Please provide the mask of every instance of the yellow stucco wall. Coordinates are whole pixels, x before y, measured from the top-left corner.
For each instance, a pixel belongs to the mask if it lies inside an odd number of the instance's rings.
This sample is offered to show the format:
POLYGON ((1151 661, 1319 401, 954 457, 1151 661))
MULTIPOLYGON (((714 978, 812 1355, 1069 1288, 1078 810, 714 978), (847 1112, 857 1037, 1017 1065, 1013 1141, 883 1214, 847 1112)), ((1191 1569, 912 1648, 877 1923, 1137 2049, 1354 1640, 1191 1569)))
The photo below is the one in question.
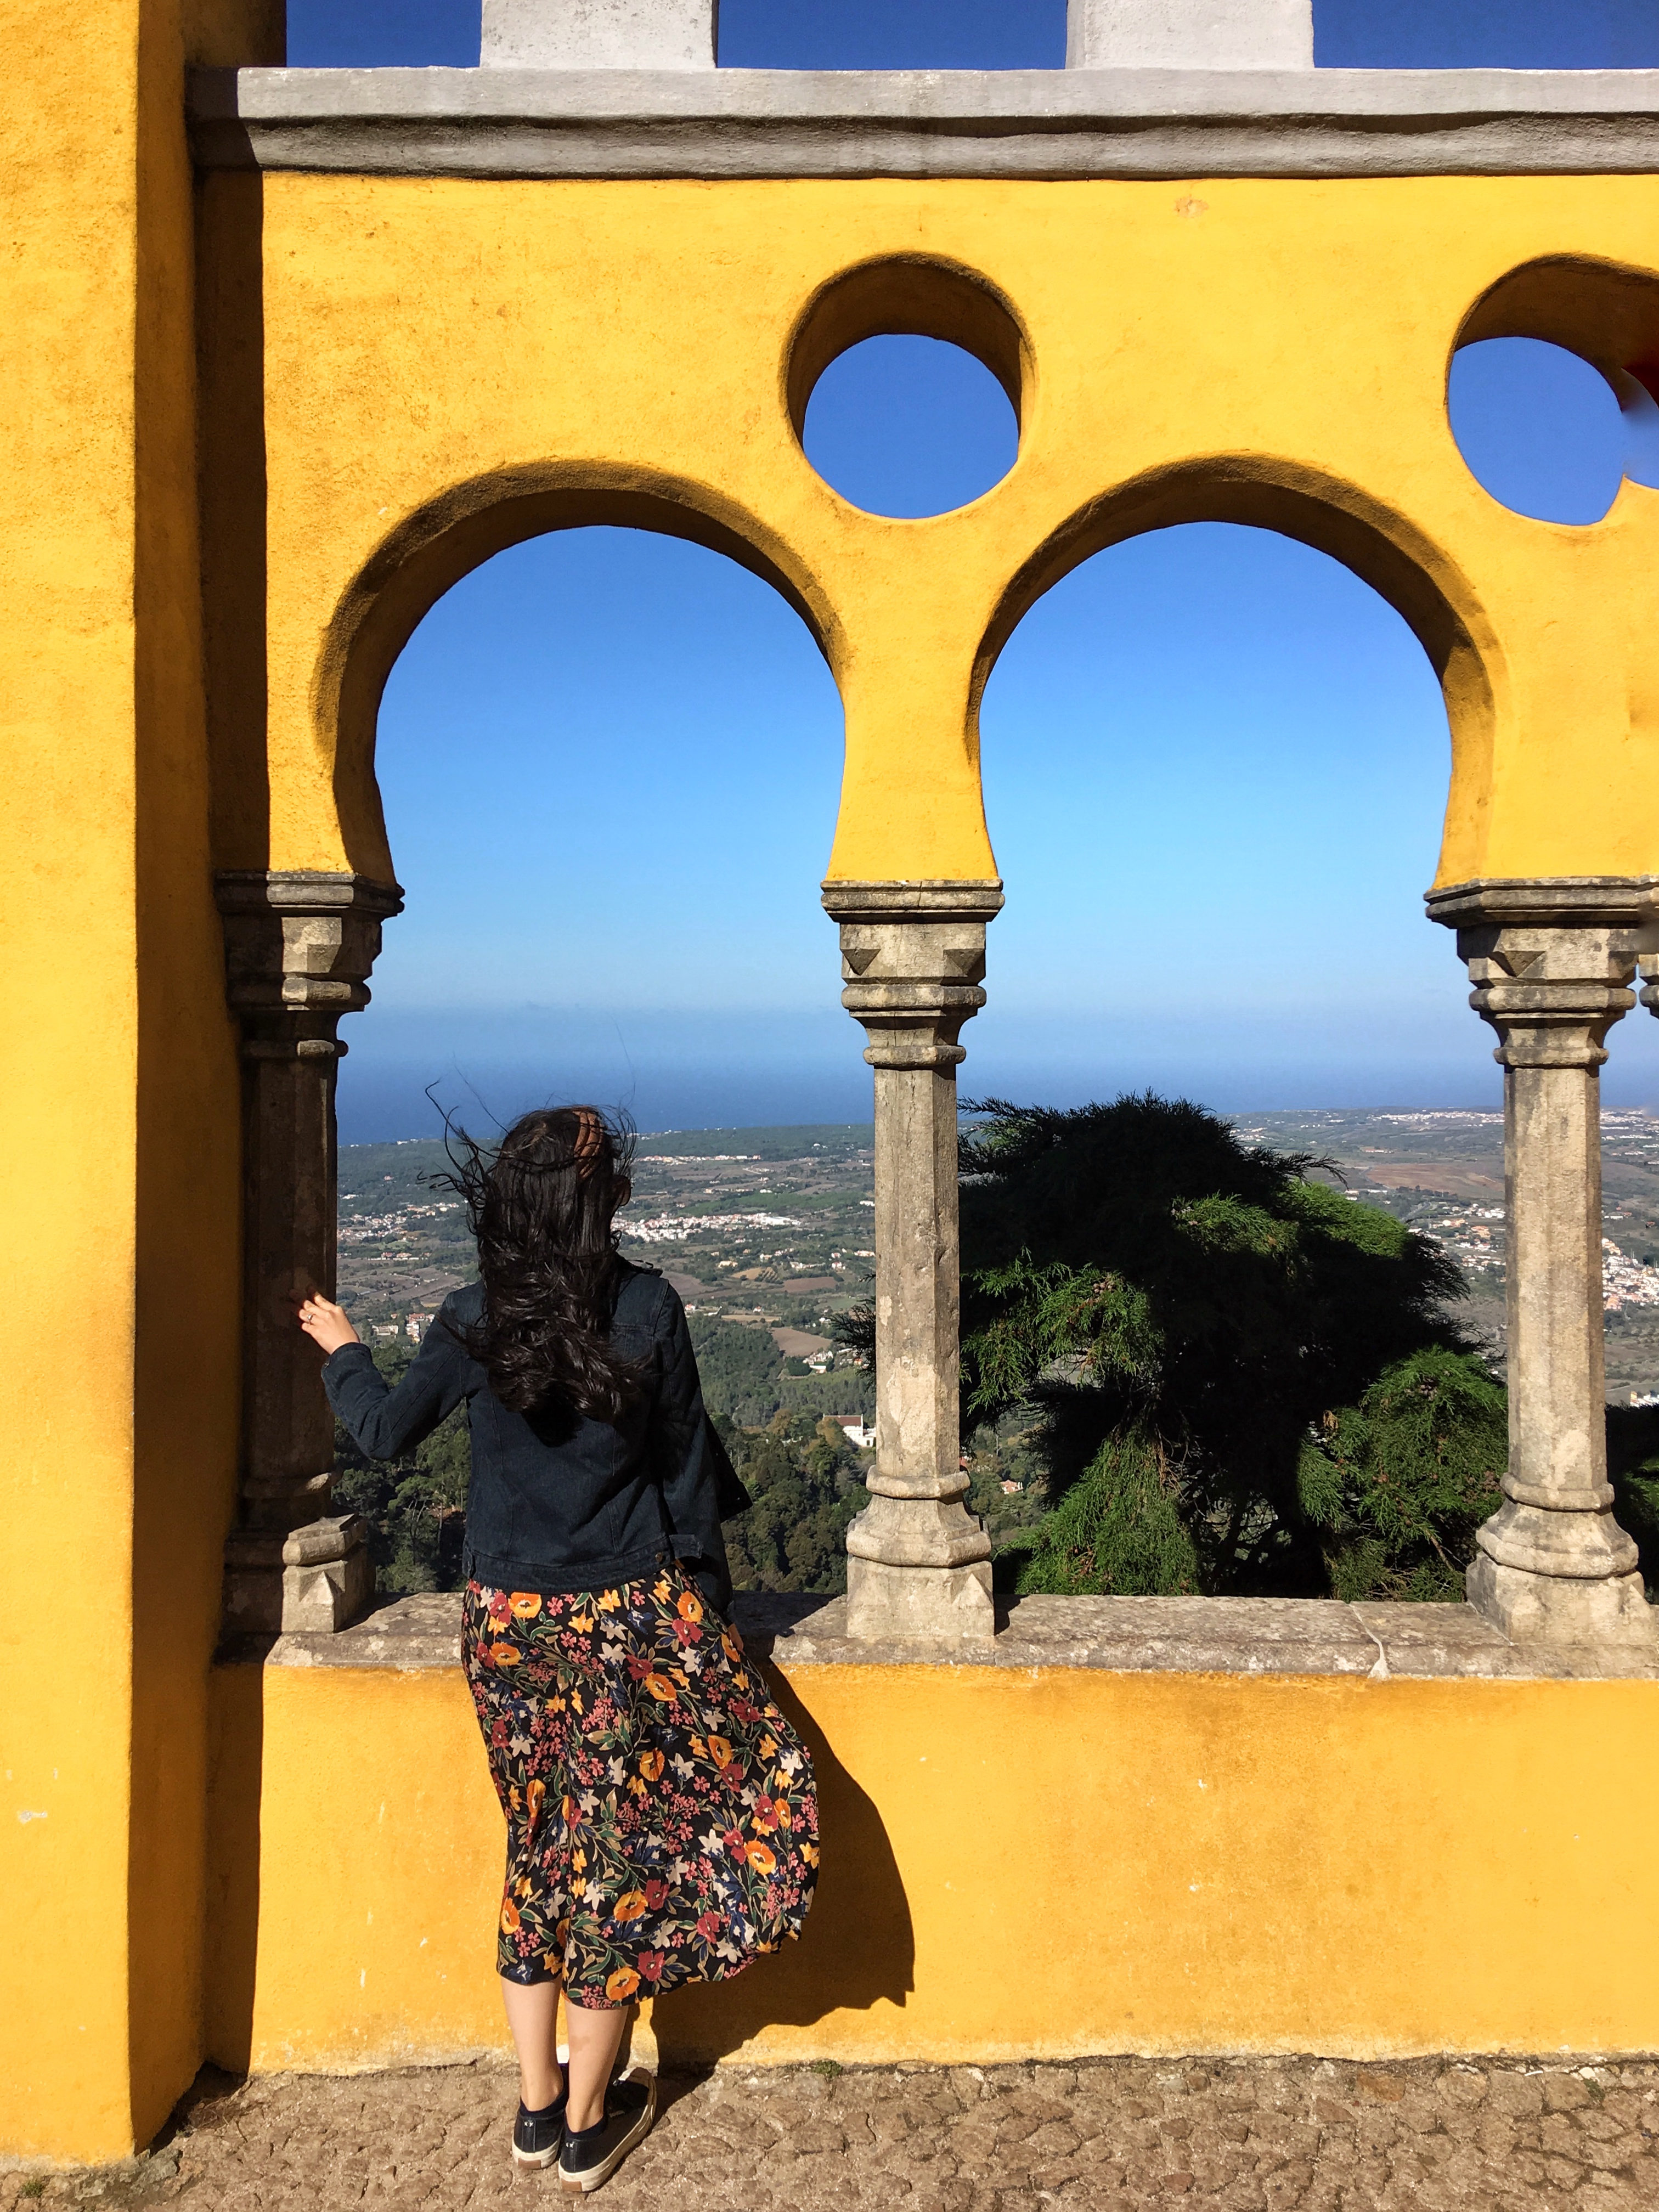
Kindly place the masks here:
MULTIPOLYGON (((1627 487, 1604 523, 1573 530, 1508 514, 1468 476, 1445 424, 1444 374, 1459 330, 1534 329, 1614 362, 1658 350, 1659 179, 1591 178, 1138 184, 478 182, 216 175, 191 185, 181 116, 184 63, 267 59, 281 40, 274 0, 113 0, 81 13, 9 0, 0 147, 10 244, 0 267, 0 924, 6 945, 8 1257, 30 1304, 15 1352, 0 1547, 0 2148, 98 2158, 149 2138, 205 2051, 298 2064, 495 2039, 495 1996, 471 1909, 494 1888, 494 1821, 459 1686, 438 1678, 228 1671, 216 1677, 219 1779, 209 1791, 210 1661, 237 1461, 237 1071, 209 879, 213 865, 392 870, 371 767, 379 689, 408 631, 451 580, 512 539, 559 525, 626 520, 700 537, 770 575, 816 630, 846 702, 848 766, 832 872, 848 877, 988 876, 996 866, 980 802, 974 717, 983 678, 1018 617, 1070 563, 1134 531, 1208 516, 1285 527, 1349 561, 1401 607, 1445 675, 1456 757, 1441 879, 1659 868, 1659 665, 1649 612, 1659 493, 1627 487), (862 516, 813 476, 795 436, 811 368, 866 329, 909 325, 977 344, 1019 398, 1023 445, 1009 477, 965 510, 921 523, 862 516)), ((664 2005, 668 2047, 845 2055, 1278 2039, 1335 2047, 1653 2043, 1635 1856, 1647 1826, 1641 1686, 1285 1684, 916 1671, 802 1680, 836 1758, 846 1850, 807 1947, 725 1996, 664 2005), (1225 1816, 1164 1781, 1169 1741, 1215 1760, 1225 1816), (1047 1946, 1030 1988, 979 1972, 1001 1937, 1047 1946), (891 1850, 885 1918, 838 1885, 891 1850), (999 1887, 969 1888, 969 1836, 992 1844, 999 1887), (1398 1940, 1348 1950, 1384 1898, 1398 1940), (1582 1936, 1629 1911, 1615 1959, 1582 1936), (1018 1871, 1037 1849, 1052 1885, 1040 1899, 1018 1871), (1309 1776, 1291 1823, 1275 1778, 1309 1776), (910 1929, 914 1987, 887 1986, 910 1929)))
POLYGON ((234 1502, 237 1391, 237 1074, 210 886, 196 537, 191 183, 181 113, 184 60, 258 52, 269 9, 230 0, 199 10, 129 0, 79 11, 15 0, 3 11, 9 93, 0 121, 9 243, 0 277, 0 940, 5 944, 6 1082, 0 1085, 8 1275, 28 1321, 15 1333, 0 1497, 0 2149, 118 2155, 158 2127, 201 2052, 208 1662, 216 1633, 218 1551, 234 1502))
POLYGON ((1164 183, 495 182, 275 175, 264 181, 263 282, 267 466, 270 851, 276 864, 390 872, 371 771, 379 686, 411 624, 456 575, 511 539, 567 521, 640 520, 736 546, 794 595, 823 641, 847 708, 847 774, 831 872, 849 877, 982 877, 995 868, 979 800, 975 709, 988 665, 1031 599, 1086 553, 1139 530, 1206 516, 1280 526, 1347 560, 1401 606, 1444 672, 1456 763, 1440 877, 1646 872, 1659 864, 1655 650, 1644 595, 1659 547, 1659 492, 1628 485, 1600 526, 1550 526, 1509 513, 1477 485, 1454 446, 1443 404, 1449 354, 1479 303, 1516 267, 1564 256, 1515 311, 1607 358, 1659 347, 1659 179, 1568 178, 1164 183), (929 283, 927 261, 970 272, 983 307, 979 342, 1021 394, 1022 449, 1005 481, 965 509, 923 522, 863 515, 815 477, 791 425, 789 354, 804 318, 810 362, 876 320, 966 334, 956 285, 929 283), (897 258, 908 264, 877 314, 845 308, 844 272, 897 258))
MULTIPOLYGON (((1648 1903, 1659 1785, 1650 1754, 1659 1684, 1400 1680, 1109 1674, 1094 1670, 859 1667, 796 1670, 783 1695, 815 1748, 824 1806, 823 1883, 805 1939, 721 1990, 679 1991, 656 2004, 654 2025, 665 2057, 980 2060, 1118 2051, 1625 2051, 1659 2047, 1659 1934, 1648 1903)), ((349 2069, 504 2045, 493 1954, 503 1830, 460 1672, 225 1668, 216 1675, 210 2054, 228 2067, 349 2069)))

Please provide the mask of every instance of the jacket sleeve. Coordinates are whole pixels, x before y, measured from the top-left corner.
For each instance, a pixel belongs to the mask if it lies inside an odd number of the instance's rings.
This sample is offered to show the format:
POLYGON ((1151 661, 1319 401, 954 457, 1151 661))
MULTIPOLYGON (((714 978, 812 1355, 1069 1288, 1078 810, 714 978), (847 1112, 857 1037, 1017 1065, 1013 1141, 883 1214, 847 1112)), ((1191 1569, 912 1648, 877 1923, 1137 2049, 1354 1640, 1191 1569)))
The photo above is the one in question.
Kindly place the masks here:
POLYGON ((666 1296, 656 1325, 659 1387, 651 1421, 650 1447, 677 1552, 688 1556, 688 1564, 706 1598, 723 1612, 729 1605, 732 1589, 721 1529, 717 1462, 718 1442, 707 1417, 687 1320, 679 1297, 665 1283, 666 1296))
POLYGON ((322 1369, 323 1385, 336 1414, 363 1452, 372 1459, 392 1460, 428 1437, 466 1395, 467 1355, 447 1323, 447 1304, 428 1330, 414 1361, 395 1389, 389 1388, 364 1344, 346 1345, 330 1357, 322 1369))

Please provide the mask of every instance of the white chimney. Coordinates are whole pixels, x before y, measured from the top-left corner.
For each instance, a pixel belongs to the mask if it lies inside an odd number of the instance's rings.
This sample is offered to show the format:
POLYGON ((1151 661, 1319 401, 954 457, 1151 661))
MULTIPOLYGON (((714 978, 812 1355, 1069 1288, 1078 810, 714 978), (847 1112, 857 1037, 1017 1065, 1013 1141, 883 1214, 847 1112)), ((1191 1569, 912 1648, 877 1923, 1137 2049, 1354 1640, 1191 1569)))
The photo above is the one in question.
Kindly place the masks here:
POLYGON ((1067 67, 1094 69, 1310 70, 1314 64, 1312 0, 1068 0, 1067 67))
POLYGON ((718 0, 482 0, 481 66, 643 70, 712 69, 714 65, 718 0))

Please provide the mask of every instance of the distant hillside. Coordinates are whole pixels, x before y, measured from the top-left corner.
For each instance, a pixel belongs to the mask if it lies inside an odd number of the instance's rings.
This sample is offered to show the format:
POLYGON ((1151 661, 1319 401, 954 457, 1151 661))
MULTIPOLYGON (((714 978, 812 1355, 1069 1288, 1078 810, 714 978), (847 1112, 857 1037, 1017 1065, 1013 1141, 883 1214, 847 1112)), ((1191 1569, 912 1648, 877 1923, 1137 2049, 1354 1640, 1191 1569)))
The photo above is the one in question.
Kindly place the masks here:
POLYGON ((448 1163, 442 1141, 424 1139, 380 1145, 341 1146, 337 1158, 341 1215, 386 1212, 404 1205, 429 1201, 431 1178, 448 1172, 448 1163))
MULTIPOLYGON (((826 1159, 845 1159, 873 1146, 872 1124, 834 1124, 641 1133, 636 1150, 640 1160, 744 1157, 762 1163, 802 1158, 817 1154, 826 1159)), ((342 1212, 390 1210, 391 1206, 418 1201, 429 1192, 430 1178, 449 1172, 444 1145, 441 1139, 416 1139, 383 1144, 341 1146, 338 1155, 342 1212)))
POLYGON ((830 1157, 844 1157, 873 1146, 873 1124, 837 1124, 641 1133, 636 1149, 639 1158, 705 1158, 721 1156, 745 1156, 765 1161, 800 1158, 816 1152, 830 1157))

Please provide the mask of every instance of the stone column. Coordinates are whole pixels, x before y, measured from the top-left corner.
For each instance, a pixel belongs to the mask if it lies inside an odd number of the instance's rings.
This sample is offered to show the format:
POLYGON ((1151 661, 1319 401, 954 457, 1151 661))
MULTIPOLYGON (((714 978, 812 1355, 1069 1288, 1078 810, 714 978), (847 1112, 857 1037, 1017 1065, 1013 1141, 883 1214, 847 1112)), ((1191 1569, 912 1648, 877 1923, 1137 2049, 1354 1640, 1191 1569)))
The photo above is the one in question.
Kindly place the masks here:
POLYGON ((840 926, 845 1005, 869 1036, 864 1058, 874 1067, 877 1422, 877 1468, 868 1482, 872 1502, 848 1528, 848 1634, 862 1639, 965 1638, 988 1641, 994 1634, 989 1537, 962 1503, 968 1486, 958 1463, 959 1276, 956 1068, 965 1055, 958 1033, 984 1002, 985 926, 1003 904, 996 882, 830 883, 823 885, 823 906, 840 926))
POLYGON ((295 1306, 313 1289, 335 1295, 337 1179, 335 1098, 340 1016, 368 1005, 367 978, 380 949, 381 921, 402 909, 398 888, 346 872, 234 871, 215 879, 225 932, 229 1003, 242 1024, 244 1081, 244 1364, 240 1511, 226 1549, 225 1624, 227 1633, 337 1630, 361 1614, 373 1596, 374 1577, 361 1520, 331 1513, 333 1418, 319 1382, 319 1354, 295 1325, 295 1306))
POLYGON ((1659 888, 1652 879, 1481 879, 1429 894, 1430 917, 1454 928, 1474 988, 1470 1003, 1501 1038, 1495 1057, 1504 1068, 1510 1464, 1502 1483, 1505 1503, 1478 1533, 1479 1554, 1468 1572, 1469 1601, 1513 1638, 1571 1644, 1645 1639, 1655 1632, 1632 1540, 1614 1520, 1606 1463, 1599 1075, 1607 1031, 1636 1002, 1629 987, 1639 959, 1659 951, 1659 888))

